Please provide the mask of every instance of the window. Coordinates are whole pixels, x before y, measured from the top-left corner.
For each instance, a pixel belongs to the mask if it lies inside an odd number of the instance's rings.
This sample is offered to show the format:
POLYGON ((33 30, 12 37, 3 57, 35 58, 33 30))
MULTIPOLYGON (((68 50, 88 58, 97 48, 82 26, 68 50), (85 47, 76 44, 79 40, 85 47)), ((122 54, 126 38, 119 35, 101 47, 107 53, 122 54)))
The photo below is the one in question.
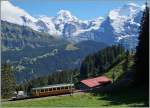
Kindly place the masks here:
POLYGON ((61 87, 61 89, 64 89, 64 87, 61 87))
POLYGON ((65 87, 65 89, 68 89, 68 87, 65 87))
POLYGON ((41 92, 44 92, 44 89, 41 89, 41 92))
POLYGON ((58 90, 60 90, 59 86, 57 89, 58 90))
POLYGON ((56 90, 56 88, 53 88, 53 90, 56 90))
POLYGON ((49 88, 49 91, 52 91, 52 88, 49 88))
POLYGON ((49 91, 47 90, 49 89, 45 89, 45 92, 49 91))

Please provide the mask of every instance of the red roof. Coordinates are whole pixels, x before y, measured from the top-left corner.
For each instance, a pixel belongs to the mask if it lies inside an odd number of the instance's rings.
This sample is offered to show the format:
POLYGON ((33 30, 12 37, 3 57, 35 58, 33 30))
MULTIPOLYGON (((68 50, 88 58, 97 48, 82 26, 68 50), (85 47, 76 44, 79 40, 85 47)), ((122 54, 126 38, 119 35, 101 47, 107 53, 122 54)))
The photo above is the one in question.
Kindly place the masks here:
POLYGON ((101 76, 93 78, 92 78, 79 81, 81 82, 89 87, 92 87, 90 88, 94 87, 104 84, 109 83, 107 82, 111 82, 111 80, 105 76, 101 76))

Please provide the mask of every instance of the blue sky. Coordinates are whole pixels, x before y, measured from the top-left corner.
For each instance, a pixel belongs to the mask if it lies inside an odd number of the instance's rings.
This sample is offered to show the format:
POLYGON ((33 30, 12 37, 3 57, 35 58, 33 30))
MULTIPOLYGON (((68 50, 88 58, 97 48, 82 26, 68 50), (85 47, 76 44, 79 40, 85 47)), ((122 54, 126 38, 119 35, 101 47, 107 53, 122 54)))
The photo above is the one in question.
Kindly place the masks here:
POLYGON ((43 15, 52 16, 56 16, 56 14, 59 10, 64 9, 64 10, 68 10, 74 15, 83 20, 88 20, 96 18, 100 16, 105 17, 109 10, 119 7, 120 7, 125 4, 130 2, 135 3, 140 5, 144 4, 146 0, 11 0, 12 3, 17 6, 25 10, 30 14, 33 16, 43 15))

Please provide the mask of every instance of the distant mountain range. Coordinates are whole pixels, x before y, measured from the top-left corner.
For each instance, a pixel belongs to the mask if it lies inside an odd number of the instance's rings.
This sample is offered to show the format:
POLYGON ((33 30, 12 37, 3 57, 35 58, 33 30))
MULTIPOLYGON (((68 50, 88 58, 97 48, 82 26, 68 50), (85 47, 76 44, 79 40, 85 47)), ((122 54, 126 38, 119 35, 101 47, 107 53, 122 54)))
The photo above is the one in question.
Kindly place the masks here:
POLYGON ((106 47, 107 46, 105 43, 93 41, 92 40, 77 42, 79 43, 74 43, 67 41, 63 39, 57 39, 48 34, 39 32, 31 29, 31 28, 14 24, 3 21, 1 22, 2 26, 1 30, 2 34, 2 64, 5 63, 10 63, 13 67, 15 72, 16 80, 17 78, 17 83, 21 83, 23 81, 27 79, 38 78, 36 77, 47 75, 57 71, 58 70, 62 70, 79 69, 81 63, 87 55, 91 54, 100 50, 106 47))
POLYGON ((130 48, 135 48, 135 47, 137 43, 138 30, 140 25, 140 22, 144 8, 144 5, 142 6, 137 5, 132 3, 126 4, 116 9, 110 10, 105 18, 101 17, 91 20, 81 20, 79 19, 70 12, 66 10, 60 10, 57 14, 57 16, 52 17, 44 16, 44 15, 37 18, 35 18, 29 14, 24 10, 20 8, 15 6, 8 1, 3 1, 2 3, 1 20, 20 25, 27 26, 33 29, 34 30, 47 33, 56 38, 62 38, 66 40, 68 40, 72 42, 79 42, 85 40, 92 40, 96 41, 103 42, 110 45, 116 43, 122 43, 125 47, 130 48), (5 7, 10 7, 8 8, 5 7))
POLYGON ((15 71, 16 78, 18 83, 20 83, 25 80, 35 78, 43 75, 47 75, 58 70, 79 69, 82 62, 87 55, 94 53, 110 45, 114 44, 119 43, 123 44, 126 48, 135 48, 137 43, 138 31, 144 7, 145 6, 139 6, 131 3, 119 8, 110 11, 105 18, 100 17, 96 19, 92 20, 85 21, 81 20, 74 16, 69 11, 65 10, 60 10, 57 14, 57 16, 52 17, 42 16, 35 18, 30 15, 24 10, 20 8, 15 6, 8 1, 1 1, 1 31, 2 39, 1 43, 2 53, 2 63, 8 63, 12 64, 15 71))

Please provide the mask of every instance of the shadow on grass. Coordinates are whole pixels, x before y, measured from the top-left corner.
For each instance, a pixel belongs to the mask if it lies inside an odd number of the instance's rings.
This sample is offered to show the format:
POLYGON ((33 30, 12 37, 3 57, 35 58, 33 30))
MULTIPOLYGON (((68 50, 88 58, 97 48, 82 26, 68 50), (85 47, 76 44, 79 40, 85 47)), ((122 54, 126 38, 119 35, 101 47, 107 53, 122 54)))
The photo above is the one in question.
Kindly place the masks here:
POLYGON ((124 105, 126 105, 132 107, 148 107, 149 105, 149 94, 147 90, 147 88, 143 87, 127 87, 129 88, 125 87, 121 87, 116 89, 110 89, 109 87, 109 90, 106 90, 106 88, 102 90, 98 89, 100 90, 92 91, 93 96, 94 95, 99 96, 98 100, 99 99, 100 100, 104 100, 109 101, 109 104, 104 105, 102 106, 106 106, 121 105, 119 106, 124 105))

